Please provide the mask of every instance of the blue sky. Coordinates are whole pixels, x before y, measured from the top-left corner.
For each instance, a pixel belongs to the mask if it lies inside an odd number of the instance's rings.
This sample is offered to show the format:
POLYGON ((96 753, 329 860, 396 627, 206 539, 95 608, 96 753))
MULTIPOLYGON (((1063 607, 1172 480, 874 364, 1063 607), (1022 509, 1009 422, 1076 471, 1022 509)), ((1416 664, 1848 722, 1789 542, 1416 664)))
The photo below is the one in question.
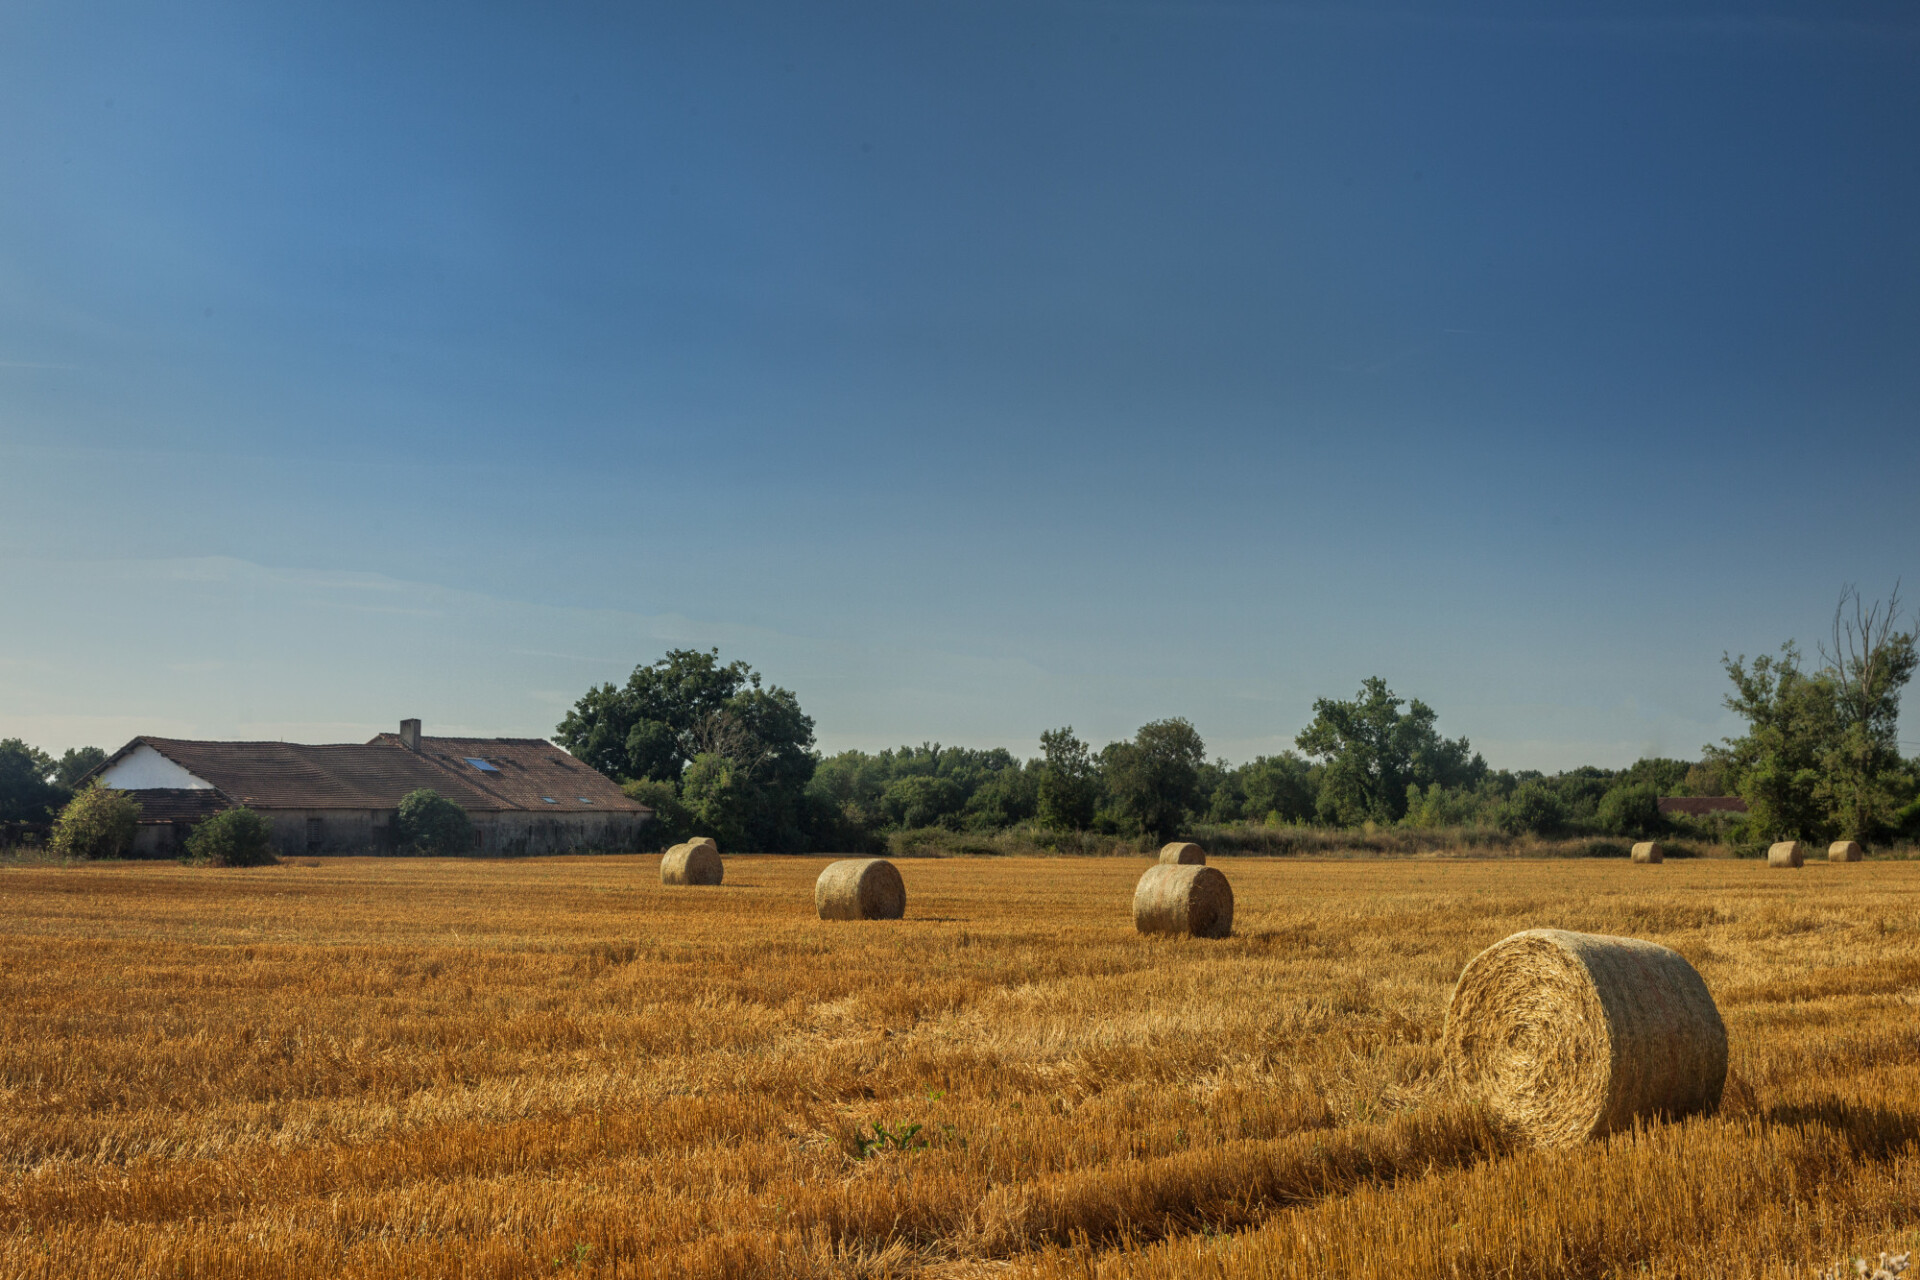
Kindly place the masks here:
POLYGON ((1690 6, 979 3, 218 7, 14 3, 0 14, 0 732, 56 749, 137 734, 354 740, 418 714, 432 731, 545 735, 579 692, 679 645, 716 646, 798 692, 828 750, 934 740, 1034 750, 1039 731, 1069 722, 1098 744, 1167 714, 1192 718, 1215 752, 1237 760, 1289 746, 1314 701, 1378 673, 1507 768, 1625 763, 1646 752, 1686 755, 1729 731, 1719 657, 1821 636, 1842 582, 1920 595, 1920 18, 1902 6, 1690 6))

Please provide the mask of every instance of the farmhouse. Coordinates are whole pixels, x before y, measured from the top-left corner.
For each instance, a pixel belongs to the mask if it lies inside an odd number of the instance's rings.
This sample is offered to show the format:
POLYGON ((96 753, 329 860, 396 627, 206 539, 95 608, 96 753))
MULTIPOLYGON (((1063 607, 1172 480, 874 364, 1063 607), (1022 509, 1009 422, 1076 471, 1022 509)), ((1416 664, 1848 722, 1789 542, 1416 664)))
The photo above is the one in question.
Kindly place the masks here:
POLYGON ((142 736, 130 741, 90 775, 103 785, 128 792, 143 807, 134 853, 163 854, 177 851, 196 822, 225 809, 244 805, 270 819, 276 850, 282 854, 383 852, 394 848, 393 820, 401 798, 417 789, 430 789, 462 806, 475 825, 477 852, 506 855, 564 852, 571 849, 628 850, 639 848, 640 832, 653 811, 629 798, 606 777, 543 739, 422 737, 419 720, 404 720, 398 733, 382 733, 363 745, 192 741, 142 736))

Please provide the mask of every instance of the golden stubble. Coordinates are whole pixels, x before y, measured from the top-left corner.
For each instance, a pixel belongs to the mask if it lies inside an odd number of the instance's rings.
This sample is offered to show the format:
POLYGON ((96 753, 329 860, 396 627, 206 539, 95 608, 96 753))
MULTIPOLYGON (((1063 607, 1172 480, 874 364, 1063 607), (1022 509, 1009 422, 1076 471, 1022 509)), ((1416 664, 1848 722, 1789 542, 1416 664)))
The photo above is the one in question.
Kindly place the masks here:
POLYGON ((811 892, 826 859, 729 857, 722 887, 663 887, 655 858, 472 862, 353 860, 223 871, 144 865, 0 868, 0 1276, 1276 1276, 1778 1276, 1902 1242, 1920 1215, 1920 865, 1871 862, 1783 871, 1732 861, 1215 860, 1234 885, 1235 933, 1225 941, 1138 935, 1130 903, 1146 859, 904 861, 904 921, 819 921, 811 892), (1525 1147, 1447 1085, 1439 1043, 1452 982, 1471 955, 1533 926, 1641 937, 1675 948, 1701 971, 1727 1022, 1733 1070, 1720 1114, 1548 1153, 1525 1147))

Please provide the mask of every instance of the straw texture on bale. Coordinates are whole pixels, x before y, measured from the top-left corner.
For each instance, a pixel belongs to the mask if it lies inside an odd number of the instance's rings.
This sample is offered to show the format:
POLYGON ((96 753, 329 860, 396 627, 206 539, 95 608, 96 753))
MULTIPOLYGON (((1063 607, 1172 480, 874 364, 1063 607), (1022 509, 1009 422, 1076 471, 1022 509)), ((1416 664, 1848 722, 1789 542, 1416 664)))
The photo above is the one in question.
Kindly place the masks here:
POLYGON ((1638 863, 1657 864, 1663 862, 1664 850, 1658 842, 1640 842, 1632 845, 1631 862, 1638 863))
POLYGON ((1804 865, 1804 847, 1799 841, 1780 841, 1770 846, 1767 858, 1767 862, 1770 867, 1790 867, 1797 868, 1804 865))
POLYGON ((823 870, 816 882, 816 906, 819 917, 824 920, 855 920, 900 919, 904 914, 906 896, 902 879, 894 865, 883 858, 838 860, 823 870))
POLYGON ((662 857, 660 868, 662 885, 720 885, 723 879, 723 863, 715 842, 708 837, 672 846, 662 857))
POLYGON ((1163 863, 1148 869, 1137 884, 1134 900, 1134 915, 1137 931, 1224 939, 1232 932, 1233 894, 1227 878, 1217 869, 1205 866, 1163 863))
POLYGON ((1835 841, 1829 847, 1827 857, 1830 862, 1856 862, 1862 860, 1863 852, 1861 845, 1854 841, 1835 841))
POLYGON ((1718 1108, 1727 1071, 1728 1049, 1724 1025, 1704 981, 1687 961, 1671 949, 1642 940, 1538 928, 1515 934, 1480 953, 1461 972, 1448 1012, 1442 1043, 1452 1077, 1503 1119, 1542 1146, 1564 1146, 1631 1128, 1636 1120, 1711 1112, 1718 1108))
POLYGON ((1175 842, 1164 845, 1158 856, 1158 863, 1165 865, 1203 865, 1207 862, 1205 852, 1199 845, 1188 842, 1175 842))

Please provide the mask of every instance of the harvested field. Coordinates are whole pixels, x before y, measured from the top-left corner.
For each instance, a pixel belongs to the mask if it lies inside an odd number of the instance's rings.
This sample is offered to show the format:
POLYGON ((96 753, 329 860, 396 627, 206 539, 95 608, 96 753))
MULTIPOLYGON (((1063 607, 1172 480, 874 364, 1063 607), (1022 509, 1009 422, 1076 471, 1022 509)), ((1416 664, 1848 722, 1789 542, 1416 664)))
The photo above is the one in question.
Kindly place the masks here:
POLYGON ((816 919, 812 886, 827 858, 729 857, 725 884, 696 894, 663 888, 652 857, 508 862, 344 860, 239 871, 140 865, 0 868, 0 1276, 1317 1277, 1805 1276, 1845 1255, 1915 1244, 1920 1210, 1920 863, 1811 864, 1790 877, 1751 861, 1608 862, 1224 860, 1236 897, 1234 936, 1218 941, 1138 935, 1130 899, 1148 859, 906 861, 907 919, 852 925, 816 919), (1557 1151, 1523 1146, 1451 1095, 1437 1068, 1453 978, 1487 944, 1537 926, 1647 938, 1678 950, 1701 971, 1726 1021, 1732 1066, 1722 1113, 1557 1151))

